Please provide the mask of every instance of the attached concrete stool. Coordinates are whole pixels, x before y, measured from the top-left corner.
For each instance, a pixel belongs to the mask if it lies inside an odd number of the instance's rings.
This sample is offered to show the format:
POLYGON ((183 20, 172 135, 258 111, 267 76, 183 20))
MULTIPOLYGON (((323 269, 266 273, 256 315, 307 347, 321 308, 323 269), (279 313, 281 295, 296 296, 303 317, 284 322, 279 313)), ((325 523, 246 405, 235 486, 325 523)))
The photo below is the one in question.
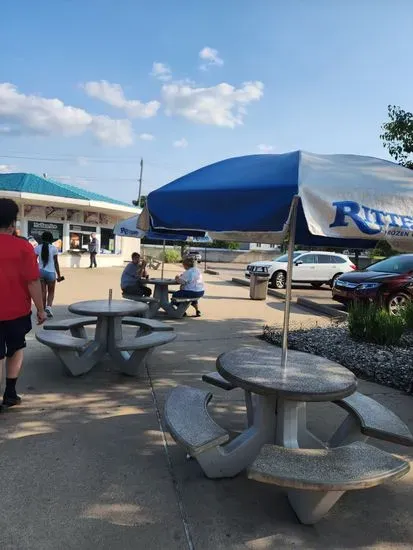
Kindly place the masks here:
POLYGON ((384 406, 373 399, 358 392, 356 392, 350 396, 334 402, 349 413, 330 440, 328 445, 331 447, 339 446, 350 442, 367 440, 369 437, 394 443, 407 446, 413 446, 413 437, 407 425, 395 414, 384 406))
POLYGON ((408 473, 410 469, 409 463, 393 455, 362 442, 354 442, 349 445, 332 449, 294 449, 267 444, 263 446, 260 453, 248 471, 248 478, 261 482, 269 483, 288 488, 288 497, 291 505, 301 523, 310 525, 320 520, 334 505, 346 491, 374 487, 391 479, 397 479, 408 473))
POLYGON ((82 337, 76 337, 60 331, 64 329, 54 330, 43 328, 36 333, 36 339, 43 344, 51 348, 52 350, 62 363, 64 368, 69 375, 76 376, 87 373, 91 370, 98 360, 102 358, 105 352, 101 347, 99 343, 82 337))

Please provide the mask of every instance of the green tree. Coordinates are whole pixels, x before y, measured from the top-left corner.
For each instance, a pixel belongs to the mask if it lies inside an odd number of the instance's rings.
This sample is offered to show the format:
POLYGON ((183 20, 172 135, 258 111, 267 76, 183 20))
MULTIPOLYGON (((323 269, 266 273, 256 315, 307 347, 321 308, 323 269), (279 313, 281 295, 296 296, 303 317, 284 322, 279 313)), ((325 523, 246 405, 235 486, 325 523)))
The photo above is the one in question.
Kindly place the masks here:
POLYGON ((388 112, 389 120, 382 125, 382 133, 379 138, 383 140, 383 146, 388 150, 391 157, 397 162, 409 168, 413 169, 413 159, 411 156, 413 153, 413 113, 405 111, 398 106, 392 105, 388 105, 388 112))
POLYGON ((138 206, 143 209, 146 205, 146 201, 147 197, 143 195, 140 198, 140 200, 138 204, 138 200, 133 200, 132 203, 134 206, 138 206))

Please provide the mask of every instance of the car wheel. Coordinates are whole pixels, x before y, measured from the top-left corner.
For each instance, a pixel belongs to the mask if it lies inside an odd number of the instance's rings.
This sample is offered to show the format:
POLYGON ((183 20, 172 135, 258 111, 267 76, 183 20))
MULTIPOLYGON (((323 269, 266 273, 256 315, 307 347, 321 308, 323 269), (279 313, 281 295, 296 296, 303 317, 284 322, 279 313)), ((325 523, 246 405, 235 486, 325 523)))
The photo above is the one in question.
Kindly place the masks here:
POLYGON ((285 289, 286 285, 286 273, 283 271, 278 271, 272 275, 271 280, 271 285, 277 289, 285 289))
POLYGON ((387 304, 387 308, 389 312, 394 315, 399 315, 406 306, 409 301, 409 297, 405 294, 400 292, 397 292, 389 297, 387 304))
POLYGON ((318 282, 316 283, 311 283, 311 286, 314 288, 318 289, 322 287, 324 283, 318 282))
POLYGON ((330 282, 330 287, 333 288, 334 284, 338 277, 339 277, 343 274, 342 273, 338 273, 334 275, 334 276, 330 282))

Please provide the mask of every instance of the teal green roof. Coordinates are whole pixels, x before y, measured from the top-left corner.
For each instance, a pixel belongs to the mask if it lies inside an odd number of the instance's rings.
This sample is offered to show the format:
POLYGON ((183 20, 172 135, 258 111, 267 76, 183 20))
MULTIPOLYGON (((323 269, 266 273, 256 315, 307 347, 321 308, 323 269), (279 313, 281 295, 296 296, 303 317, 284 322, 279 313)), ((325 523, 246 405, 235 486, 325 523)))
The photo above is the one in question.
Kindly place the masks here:
POLYGON ((39 194, 62 197, 70 199, 77 199, 91 201, 98 201, 118 205, 127 206, 131 207, 133 205, 114 199, 70 185, 65 184, 52 180, 37 176, 33 174, 23 173, 9 173, 7 174, 0 174, 0 192, 4 191, 39 194))

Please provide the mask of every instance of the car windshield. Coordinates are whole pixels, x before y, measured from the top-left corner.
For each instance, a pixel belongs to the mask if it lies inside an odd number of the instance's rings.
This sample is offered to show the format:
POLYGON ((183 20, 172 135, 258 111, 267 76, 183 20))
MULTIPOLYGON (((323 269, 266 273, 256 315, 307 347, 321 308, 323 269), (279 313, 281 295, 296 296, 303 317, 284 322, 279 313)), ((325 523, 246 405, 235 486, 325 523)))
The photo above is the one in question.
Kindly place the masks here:
POLYGON ((365 269, 368 271, 372 271, 390 273, 407 273, 413 271, 413 255, 409 255, 403 256, 395 256, 384 260, 370 266, 365 269))
MULTIPOLYGON (((288 254, 285 254, 281 256, 272 260, 273 261, 275 262, 286 263, 288 262, 288 254)), ((302 252, 294 252, 293 255, 294 260, 296 258, 302 254, 302 252)))

